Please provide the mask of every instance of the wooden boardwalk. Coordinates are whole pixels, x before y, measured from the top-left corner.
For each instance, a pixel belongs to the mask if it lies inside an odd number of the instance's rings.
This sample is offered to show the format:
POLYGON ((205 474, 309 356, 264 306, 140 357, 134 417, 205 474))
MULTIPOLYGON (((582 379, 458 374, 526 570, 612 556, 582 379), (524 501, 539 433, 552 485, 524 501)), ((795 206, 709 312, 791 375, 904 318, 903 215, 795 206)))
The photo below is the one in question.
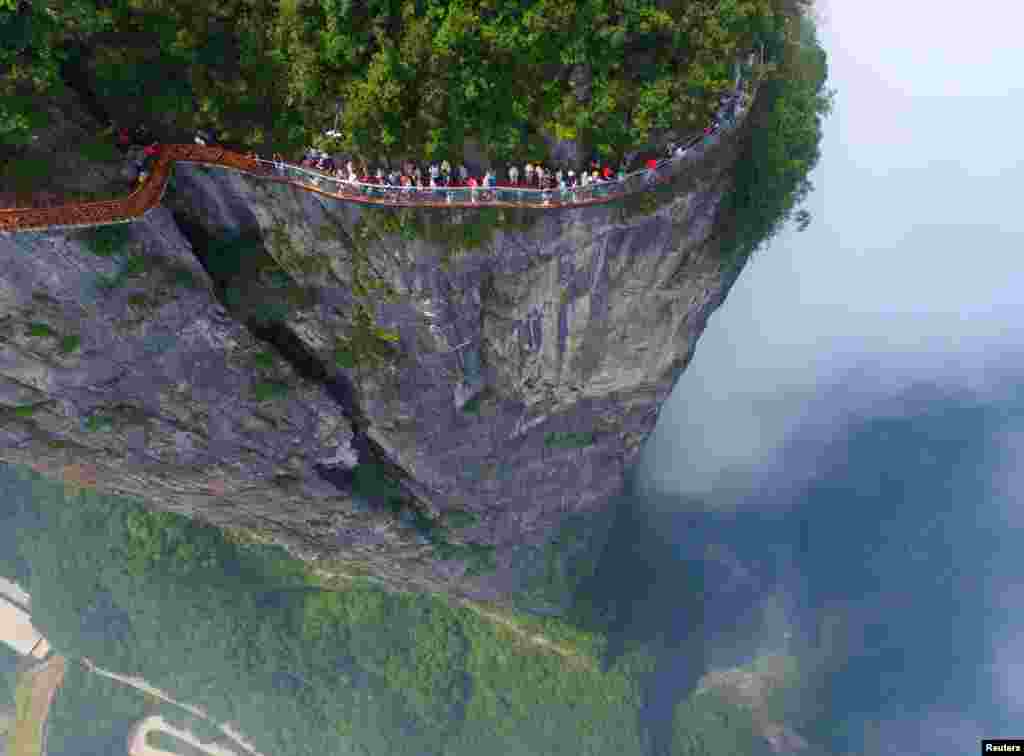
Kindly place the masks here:
MULTIPOLYGON (((697 145, 716 139, 720 130, 717 126, 683 146, 683 153, 657 163, 657 167, 630 174, 621 181, 600 182, 584 186, 539 190, 521 186, 412 188, 387 186, 379 184, 352 184, 336 177, 291 164, 266 161, 216 146, 181 144, 160 145, 147 180, 128 196, 109 200, 26 207, 0 208, 0 233, 69 229, 132 222, 159 204, 176 162, 195 163, 231 169, 272 181, 284 183, 341 200, 385 207, 434 207, 439 208, 520 207, 536 209, 563 209, 608 203, 627 195, 649 190, 654 186, 671 180, 684 163, 682 157, 697 145)), ((739 96, 742 83, 738 75, 734 98, 739 96)), ((736 127, 736 118, 729 126, 730 130, 736 127)))
POLYGON ((657 170, 632 175, 623 182, 610 182, 564 190, 557 189, 541 190, 503 185, 489 188, 447 187, 437 189, 393 187, 377 184, 350 184, 335 177, 289 164, 277 164, 214 146, 171 144, 161 145, 147 181, 129 195, 111 200, 64 204, 42 207, 0 208, 0 232, 52 230, 124 223, 136 220, 160 203, 174 165, 178 162, 202 164, 231 169, 272 181, 289 184, 333 198, 364 204, 392 207, 523 207, 541 209, 580 207, 605 203, 669 179, 669 161, 662 162, 657 170))

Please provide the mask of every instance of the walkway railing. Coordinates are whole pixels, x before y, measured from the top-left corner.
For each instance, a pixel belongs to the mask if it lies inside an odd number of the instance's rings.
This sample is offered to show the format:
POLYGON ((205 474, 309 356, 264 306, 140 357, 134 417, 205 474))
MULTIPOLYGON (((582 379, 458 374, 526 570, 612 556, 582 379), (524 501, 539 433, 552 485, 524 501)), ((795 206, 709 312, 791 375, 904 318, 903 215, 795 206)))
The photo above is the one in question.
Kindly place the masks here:
POLYGON ((479 207, 572 208, 604 203, 669 181, 680 171, 686 156, 699 145, 712 142, 722 130, 734 130, 744 114, 738 111, 736 97, 743 86, 739 79, 729 115, 721 125, 681 146, 671 158, 660 160, 655 167, 627 174, 620 180, 600 181, 583 186, 542 189, 501 184, 491 187, 452 186, 431 188, 352 182, 329 174, 287 163, 254 158, 214 146, 178 144, 160 146, 156 161, 146 182, 126 197, 105 201, 66 204, 49 207, 31 207, 0 209, 0 232, 14 232, 68 229, 133 222, 160 203, 175 163, 199 163, 224 167, 273 181, 280 181, 343 200, 375 205, 421 207, 479 207))

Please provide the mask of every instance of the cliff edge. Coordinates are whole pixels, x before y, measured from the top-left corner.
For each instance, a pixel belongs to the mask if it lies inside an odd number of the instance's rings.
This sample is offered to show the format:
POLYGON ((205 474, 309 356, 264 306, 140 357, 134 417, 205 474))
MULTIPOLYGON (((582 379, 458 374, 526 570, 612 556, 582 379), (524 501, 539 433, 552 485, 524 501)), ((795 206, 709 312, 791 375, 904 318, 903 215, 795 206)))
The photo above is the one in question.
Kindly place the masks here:
POLYGON ((672 185, 604 205, 569 210, 393 208, 360 206, 225 169, 178 165, 161 207, 128 226, 81 232, 24 233, 0 237, 0 459, 187 515, 284 547, 328 573, 366 576, 398 589, 427 590, 560 612, 581 564, 600 549, 609 521, 606 509, 694 350, 705 324, 739 273, 719 255, 715 221, 743 136, 743 127, 694 149, 672 185))

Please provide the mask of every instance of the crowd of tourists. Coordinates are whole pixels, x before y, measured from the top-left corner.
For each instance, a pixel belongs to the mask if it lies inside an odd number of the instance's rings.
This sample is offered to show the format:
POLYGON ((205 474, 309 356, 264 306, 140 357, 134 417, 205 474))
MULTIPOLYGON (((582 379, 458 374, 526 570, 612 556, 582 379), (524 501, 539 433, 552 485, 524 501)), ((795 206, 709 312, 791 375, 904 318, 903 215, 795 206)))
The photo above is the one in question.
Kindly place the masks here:
MULTIPOLYGON (((590 160, 589 166, 579 171, 563 166, 556 169, 541 162, 527 162, 522 166, 510 165, 503 171, 487 169, 479 173, 472 173, 463 162, 455 166, 446 159, 422 166, 412 161, 403 162, 400 166, 391 166, 383 161, 370 168, 364 161, 348 160, 343 164, 321 151, 309 150, 297 164, 304 169, 317 171, 372 193, 375 187, 390 188, 400 193, 426 190, 469 189, 471 198, 475 200, 480 192, 497 189, 506 190, 525 189, 569 193, 582 189, 605 187, 625 181, 627 174, 625 163, 620 163, 616 167, 595 157, 590 160)), ((659 165, 658 158, 650 157, 645 162, 648 178, 652 180, 659 165)), ((285 172, 290 164, 279 154, 275 154, 272 161, 278 171, 285 172)), ((686 146, 669 145, 667 158, 685 155, 686 146)), ((716 125, 705 129, 705 136, 714 133, 716 125)))
MULTIPOLYGON (((365 163, 348 160, 343 167, 329 156, 318 153, 308 153, 300 162, 301 167, 317 170, 349 183, 353 183, 422 189, 515 187, 539 189, 553 189, 559 186, 572 187, 623 179, 625 175, 624 167, 613 168, 594 159, 587 170, 576 171, 562 168, 555 170, 540 163, 527 163, 521 168, 513 164, 507 168, 507 181, 500 179, 495 169, 487 169, 481 175, 472 173, 464 163, 454 166, 447 160, 431 163, 425 167, 408 160, 399 167, 390 167, 381 162, 374 170, 368 168, 365 163)), ((280 165, 284 163, 280 155, 275 155, 274 162, 280 165)))
MULTIPOLYGON (((375 193, 374 187, 387 187, 400 193, 427 190, 459 188, 472 190, 470 196, 475 199, 478 190, 505 189, 561 190, 564 194, 573 190, 624 182, 627 176, 627 166, 621 162, 615 167, 594 157, 586 168, 578 172, 566 166, 554 168, 540 162, 527 162, 524 166, 510 165, 500 171, 489 169, 474 173, 464 164, 454 165, 447 159, 422 165, 410 160, 395 166, 386 160, 371 164, 359 159, 338 160, 322 151, 310 148, 298 160, 299 167, 320 172, 350 185, 369 185, 363 190, 375 193)), ((717 132, 723 123, 735 123, 738 95, 725 95, 721 100, 718 112, 703 134, 686 145, 670 144, 664 158, 680 158, 696 142, 717 132)), ((648 180, 654 180, 659 163, 657 157, 649 157, 643 162, 648 180)), ((275 152, 272 161, 279 172, 284 172, 291 163, 275 152)))
MULTIPOLYGON (((627 166, 621 162, 615 167, 593 156, 586 168, 576 171, 564 165, 556 169, 542 162, 527 162, 523 166, 509 165, 500 174, 493 169, 477 172, 471 172, 463 162, 455 166, 447 159, 424 165, 405 160, 400 166, 381 161, 370 166, 363 160, 349 159, 343 163, 322 151, 309 148, 297 163, 301 168, 317 171, 351 185, 364 185, 393 188, 402 191, 430 190, 450 188, 469 189, 471 198, 476 201, 478 191, 497 189, 528 189, 547 191, 559 190, 565 194, 575 194, 575 190, 600 187, 623 182, 627 176, 627 166)), ((145 145, 141 155, 135 158, 139 186, 146 181, 160 147, 145 126, 138 126, 133 133, 126 128, 117 128, 117 145, 124 154, 134 147, 145 145)), ((686 145, 669 144, 665 158, 680 158, 696 142, 717 132, 723 123, 735 122, 738 95, 725 95, 712 124, 705 129, 702 137, 697 137, 686 145)), ((644 159, 647 180, 653 181, 660 163, 656 156, 644 159)), ((274 153, 271 161, 278 172, 284 173, 291 164, 279 153, 274 153)), ((208 145, 215 141, 208 131, 198 130, 194 138, 195 144, 208 145)), ((257 155, 252 151, 248 156, 255 159, 257 155)))

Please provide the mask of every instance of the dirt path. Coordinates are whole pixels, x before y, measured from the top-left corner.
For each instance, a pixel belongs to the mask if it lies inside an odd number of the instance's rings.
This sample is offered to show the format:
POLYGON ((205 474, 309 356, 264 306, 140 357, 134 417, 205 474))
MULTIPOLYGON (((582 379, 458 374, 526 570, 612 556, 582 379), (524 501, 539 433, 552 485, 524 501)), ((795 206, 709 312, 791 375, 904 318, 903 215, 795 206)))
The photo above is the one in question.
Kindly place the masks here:
POLYGON ((469 601, 460 599, 456 601, 462 606, 491 621, 501 625, 509 630, 525 643, 537 646, 560 655, 572 663, 591 670, 597 669, 594 660, 567 646, 551 640, 543 635, 530 633, 509 618, 483 608, 469 601))
POLYGON ((63 680, 66 669, 66 660, 61 656, 54 656, 48 661, 24 674, 23 679, 19 681, 16 693, 17 707, 17 718, 8 737, 8 756, 43 756, 45 726, 52 702, 63 680))
MULTIPOLYGON (((490 621, 500 625, 512 632, 519 639, 526 644, 536 646, 548 651, 558 654, 569 661, 580 666, 591 669, 596 669, 595 661, 571 648, 551 640, 543 635, 531 633, 525 630, 512 620, 500 614, 486 609, 469 600, 457 598, 452 598, 453 602, 465 608, 490 621)), ((314 567, 313 572, 316 576, 330 580, 338 579, 354 581, 350 576, 333 573, 314 567)), ((324 590, 335 590, 329 587, 323 587, 324 590)))
POLYGON ((212 756, 239 756, 238 752, 230 749, 218 743, 204 743, 198 739, 189 731, 176 728, 158 715, 153 715, 145 718, 134 725, 129 736, 129 756, 179 756, 179 754, 150 746, 145 740, 149 732, 155 730, 162 731, 212 756))
POLYGON ((254 756, 264 756, 248 741, 228 724, 223 724, 213 721, 202 707, 198 707, 179 702, 163 691, 151 685, 141 678, 123 676, 98 667, 90 659, 82 657, 81 662, 89 671, 109 678, 143 691, 158 699, 176 706, 195 716, 210 722, 216 726, 227 736, 235 742, 245 751, 254 756))

